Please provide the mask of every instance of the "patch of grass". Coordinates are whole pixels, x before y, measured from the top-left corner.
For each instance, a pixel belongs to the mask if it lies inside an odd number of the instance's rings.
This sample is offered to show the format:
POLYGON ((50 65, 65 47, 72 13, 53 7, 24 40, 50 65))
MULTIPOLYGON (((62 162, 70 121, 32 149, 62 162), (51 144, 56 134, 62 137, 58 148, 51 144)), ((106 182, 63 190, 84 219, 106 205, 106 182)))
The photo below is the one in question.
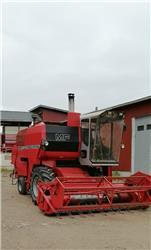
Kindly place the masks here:
POLYGON ((120 177, 120 172, 118 171, 113 171, 112 174, 113 177, 120 177))
POLYGON ((0 172, 3 173, 8 173, 12 172, 13 168, 9 167, 0 167, 0 172))

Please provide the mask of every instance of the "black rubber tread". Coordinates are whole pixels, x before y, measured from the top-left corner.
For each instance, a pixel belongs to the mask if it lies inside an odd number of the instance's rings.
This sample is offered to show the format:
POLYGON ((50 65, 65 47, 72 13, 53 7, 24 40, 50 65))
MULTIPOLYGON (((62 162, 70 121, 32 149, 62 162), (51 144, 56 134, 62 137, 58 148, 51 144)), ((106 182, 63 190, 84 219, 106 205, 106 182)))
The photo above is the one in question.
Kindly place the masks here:
POLYGON ((26 183, 26 178, 22 176, 19 176, 17 182, 17 186, 19 194, 26 195, 27 194, 26 183))
POLYGON ((32 196, 32 200, 36 206, 37 202, 36 201, 37 198, 34 193, 33 188, 33 183, 35 178, 37 178, 37 185, 39 180, 46 182, 52 181, 55 177, 53 170, 51 168, 43 166, 38 166, 40 167, 35 167, 33 170, 32 175, 30 188, 31 198, 32 196))

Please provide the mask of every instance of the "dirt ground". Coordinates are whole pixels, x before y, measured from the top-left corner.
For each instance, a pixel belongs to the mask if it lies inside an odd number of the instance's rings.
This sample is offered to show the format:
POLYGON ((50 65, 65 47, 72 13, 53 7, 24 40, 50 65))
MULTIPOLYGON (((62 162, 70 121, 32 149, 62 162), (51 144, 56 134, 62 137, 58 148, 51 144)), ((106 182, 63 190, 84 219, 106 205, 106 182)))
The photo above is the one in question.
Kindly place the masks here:
POLYGON ((81 249, 93 250, 97 249, 114 250, 134 250, 132 249, 141 250, 145 249, 147 250, 151 249, 151 209, 143 210, 136 210, 116 212, 107 212, 87 214, 62 216, 58 217, 46 216, 41 213, 37 206, 34 206, 29 195, 25 196, 19 195, 15 186, 11 186, 11 181, 7 174, 2 174, 2 243, 2 249, 8 249, 12 250, 21 249, 37 250, 40 249, 44 250, 53 249, 69 249, 73 250, 76 249, 83 250, 81 249))

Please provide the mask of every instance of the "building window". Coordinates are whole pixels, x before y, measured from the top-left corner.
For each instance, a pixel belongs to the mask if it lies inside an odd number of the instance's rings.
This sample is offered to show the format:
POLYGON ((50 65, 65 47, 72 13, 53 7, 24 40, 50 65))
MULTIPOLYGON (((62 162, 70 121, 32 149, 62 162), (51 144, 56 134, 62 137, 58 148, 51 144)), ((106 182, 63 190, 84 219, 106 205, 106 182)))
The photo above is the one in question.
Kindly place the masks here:
POLYGON ((151 124, 147 124, 146 128, 147 130, 151 130, 151 124))
POLYGON ((139 125, 141 126, 137 126, 137 131, 143 131, 144 129, 144 125, 139 125))

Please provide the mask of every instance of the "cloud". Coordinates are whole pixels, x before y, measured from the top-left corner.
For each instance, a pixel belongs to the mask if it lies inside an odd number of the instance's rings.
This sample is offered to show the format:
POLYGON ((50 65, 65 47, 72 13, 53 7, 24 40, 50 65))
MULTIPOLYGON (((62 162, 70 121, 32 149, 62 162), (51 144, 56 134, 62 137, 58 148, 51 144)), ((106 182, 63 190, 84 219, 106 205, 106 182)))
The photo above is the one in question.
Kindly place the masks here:
POLYGON ((114 105, 132 99, 138 98, 149 94, 149 11, 147 3, 115 3, 83 4, 35 3, 4 3, 3 9, 3 107, 10 109, 26 110, 37 104, 41 103, 62 108, 67 108, 67 92, 76 92, 77 110, 81 112, 86 112, 93 109, 96 106, 102 107, 114 105))

